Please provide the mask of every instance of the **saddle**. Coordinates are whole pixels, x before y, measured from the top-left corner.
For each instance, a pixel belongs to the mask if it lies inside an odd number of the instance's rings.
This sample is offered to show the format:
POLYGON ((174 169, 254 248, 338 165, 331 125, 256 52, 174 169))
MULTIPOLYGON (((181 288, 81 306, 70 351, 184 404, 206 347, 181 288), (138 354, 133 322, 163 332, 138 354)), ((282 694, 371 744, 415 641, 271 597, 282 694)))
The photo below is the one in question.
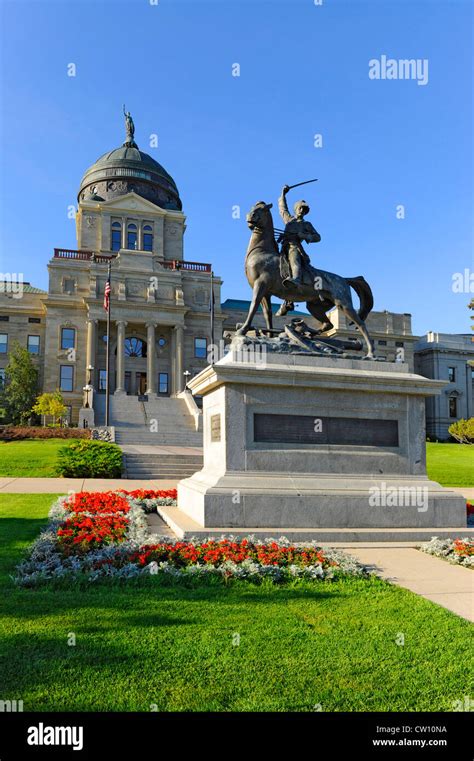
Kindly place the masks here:
MULTIPOLYGON (((280 255, 279 265, 280 267, 280 275, 283 282, 291 277, 291 270, 286 252, 282 251, 280 255)), ((312 286, 314 283, 314 276, 317 271, 310 265, 309 268, 303 258, 302 267, 302 284, 312 286)))

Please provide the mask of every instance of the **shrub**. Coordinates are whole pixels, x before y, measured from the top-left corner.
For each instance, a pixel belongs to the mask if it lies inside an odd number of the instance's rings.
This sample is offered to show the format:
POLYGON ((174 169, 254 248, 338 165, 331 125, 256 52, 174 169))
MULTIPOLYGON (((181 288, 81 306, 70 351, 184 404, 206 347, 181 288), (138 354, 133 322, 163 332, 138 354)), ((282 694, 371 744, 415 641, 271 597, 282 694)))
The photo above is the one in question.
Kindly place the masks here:
POLYGON ((471 417, 469 420, 461 419, 449 426, 448 431, 453 438, 460 443, 469 444, 474 444, 474 417, 471 417))
POLYGON ((122 452, 117 445, 99 441, 83 440, 61 448, 58 453, 57 473, 64 477, 105 478, 120 478, 122 470, 122 452))
POLYGON ((0 440, 9 441, 28 439, 50 439, 48 438, 63 439, 74 438, 89 439, 91 435, 90 429, 53 428, 45 427, 33 427, 19 426, 11 427, 9 426, 0 431, 0 440))

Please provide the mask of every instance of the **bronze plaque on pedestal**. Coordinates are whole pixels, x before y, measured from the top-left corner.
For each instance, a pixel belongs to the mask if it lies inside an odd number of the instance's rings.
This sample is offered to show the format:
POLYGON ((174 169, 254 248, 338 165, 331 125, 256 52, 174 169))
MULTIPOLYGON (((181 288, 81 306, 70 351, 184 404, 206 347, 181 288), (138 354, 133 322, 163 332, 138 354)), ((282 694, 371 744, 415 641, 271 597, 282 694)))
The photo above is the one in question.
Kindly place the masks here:
POLYGON ((221 414, 215 414, 210 417, 211 442, 221 442, 221 414))
POLYGON ((394 420, 366 419, 338 417, 325 417, 313 415, 264 414, 255 413, 254 418, 254 441, 259 442, 289 444, 320 444, 398 447, 398 421, 394 420))

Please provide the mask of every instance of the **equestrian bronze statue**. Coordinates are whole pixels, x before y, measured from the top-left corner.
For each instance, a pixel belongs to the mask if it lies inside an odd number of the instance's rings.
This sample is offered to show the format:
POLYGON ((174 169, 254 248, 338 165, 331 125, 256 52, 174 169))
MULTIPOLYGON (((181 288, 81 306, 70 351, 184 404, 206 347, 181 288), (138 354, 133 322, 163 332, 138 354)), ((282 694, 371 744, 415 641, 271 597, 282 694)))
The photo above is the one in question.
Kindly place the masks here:
POLYGON ((309 205, 303 200, 295 204, 293 217, 289 212, 285 201, 290 186, 284 186, 279 202, 279 208, 286 228, 279 233, 280 250, 276 240, 271 209, 273 205, 260 201, 255 204, 247 215, 247 223, 252 232, 245 260, 245 273, 253 292, 250 308, 244 324, 236 331, 236 335, 244 335, 250 330, 255 313, 261 303, 267 329, 272 330, 272 319, 271 296, 276 296, 284 301, 276 315, 285 315, 295 302, 306 302, 306 306, 311 315, 322 324, 317 332, 322 334, 334 327, 326 312, 334 307, 340 308, 350 321, 354 323, 362 335, 367 347, 367 358, 373 358, 373 342, 366 328, 365 320, 373 307, 373 296, 370 286, 362 276, 348 278, 313 267, 302 243, 319 242, 321 238, 311 223, 303 219, 309 211, 309 205), (352 300, 351 287, 360 299, 360 309, 356 311, 352 300))

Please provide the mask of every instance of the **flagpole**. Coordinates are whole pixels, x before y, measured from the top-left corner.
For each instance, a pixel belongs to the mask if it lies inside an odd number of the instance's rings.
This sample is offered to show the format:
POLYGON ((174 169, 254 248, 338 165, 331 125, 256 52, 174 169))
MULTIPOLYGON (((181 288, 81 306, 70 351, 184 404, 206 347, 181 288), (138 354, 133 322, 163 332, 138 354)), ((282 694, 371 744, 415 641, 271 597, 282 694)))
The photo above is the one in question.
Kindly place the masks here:
MULTIPOLYGON (((110 331, 111 309, 111 302, 110 293, 109 291, 107 317, 107 331, 106 354, 106 394, 105 417, 105 426, 109 426, 109 409, 110 387, 109 377, 110 361, 110 331)), ((107 280, 110 285, 111 273, 111 264, 109 261, 107 275, 107 280)))
POLYGON ((210 326, 211 340, 211 344, 214 348, 214 301, 213 280, 214 278, 213 273, 211 269, 211 280, 210 303, 210 326))

